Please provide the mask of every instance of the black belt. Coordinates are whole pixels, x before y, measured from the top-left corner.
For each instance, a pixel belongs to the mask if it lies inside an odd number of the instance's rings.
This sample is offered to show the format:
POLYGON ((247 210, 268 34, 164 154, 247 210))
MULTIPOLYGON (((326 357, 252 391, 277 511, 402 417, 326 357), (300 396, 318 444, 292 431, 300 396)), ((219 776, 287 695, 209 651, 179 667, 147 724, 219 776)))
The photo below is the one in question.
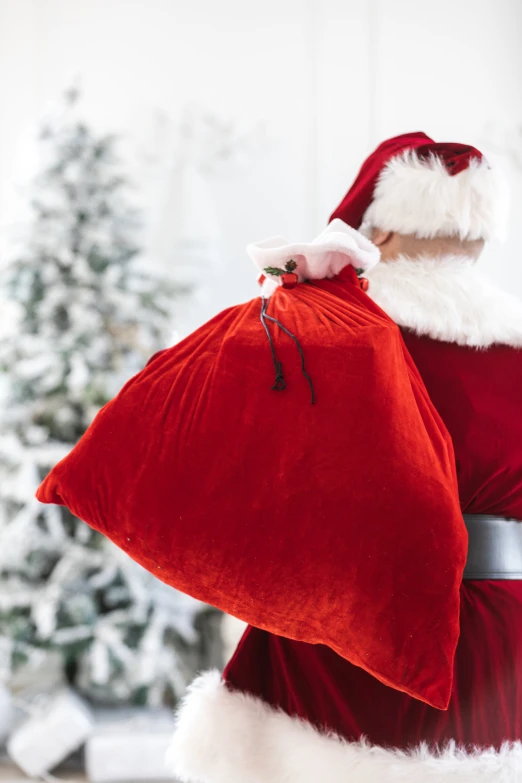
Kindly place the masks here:
POLYGON ((469 537, 468 556, 463 578, 470 580, 515 580, 522 579, 522 522, 516 520, 487 515, 464 515, 464 519, 468 532, 469 537))

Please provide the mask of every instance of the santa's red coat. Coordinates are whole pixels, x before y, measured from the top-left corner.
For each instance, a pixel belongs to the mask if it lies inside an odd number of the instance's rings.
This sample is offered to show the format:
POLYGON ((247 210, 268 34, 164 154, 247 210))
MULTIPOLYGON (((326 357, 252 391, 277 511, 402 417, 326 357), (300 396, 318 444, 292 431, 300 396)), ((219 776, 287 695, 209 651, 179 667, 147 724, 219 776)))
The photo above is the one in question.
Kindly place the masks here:
MULTIPOLYGON (((258 783, 398 781, 521 782, 522 776, 522 581, 464 581, 461 590, 461 634, 456 658, 452 696, 448 710, 443 712, 385 686, 326 647, 296 642, 248 627, 221 680, 208 674, 196 683, 181 714, 173 751, 177 758, 177 768, 190 779, 218 783, 225 780, 258 783), (198 731, 210 734, 195 766, 191 744, 191 716, 206 715, 198 731)), ((522 520, 522 304, 485 281, 470 262, 445 261, 397 262, 377 267, 371 278, 371 296, 402 326, 404 338, 435 405, 453 437, 462 510, 471 514, 491 514, 522 520)))

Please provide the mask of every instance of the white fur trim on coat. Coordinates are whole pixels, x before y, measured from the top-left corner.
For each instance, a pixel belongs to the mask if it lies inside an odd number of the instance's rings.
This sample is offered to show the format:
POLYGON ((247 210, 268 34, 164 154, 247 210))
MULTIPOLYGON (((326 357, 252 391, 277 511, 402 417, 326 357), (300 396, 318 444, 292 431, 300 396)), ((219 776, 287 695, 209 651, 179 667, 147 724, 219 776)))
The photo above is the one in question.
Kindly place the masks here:
POLYGON ((375 189, 373 199, 363 218, 363 229, 366 234, 369 227, 427 238, 442 236, 454 236, 469 240, 486 239, 504 236, 508 218, 509 198, 507 183, 502 174, 496 169, 491 169, 485 160, 472 159, 468 168, 452 176, 438 157, 432 155, 428 160, 419 159, 413 149, 393 158, 383 169, 375 189))
MULTIPOLYGON (((377 265, 380 258, 380 251, 368 238, 339 219, 334 219, 316 239, 309 243, 290 243, 282 237, 275 237, 247 246, 247 252, 262 274, 267 266, 283 270, 288 261, 293 260, 298 264, 295 270, 300 281, 335 277, 347 264, 366 271, 377 265)), ((263 285, 262 292, 264 296, 269 296, 281 282, 280 277, 267 275, 267 279, 263 285)))
POLYGON ((474 260, 457 256, 447 257, 409 259, 404 257, 380 264, 367 275, 370 282, 368 294, 398 325, 434 339, 477 348, 485 348, 494 344, 502 344, 518 348, 522 347, 522 301, 501 289, 487 276, 478 269, 474 260))
POLYGON ((350 743, 332 734, 322 733, 307 723, 272 708, 260 700, 227 688, 217 672, 210 672, 198 678, 191 687, 177 717, 177 726, 168 759, 169 765, 176 777, 184 783, 496 783, 520 783, 522 779, 522 743, 507 744, 498 752, 491 749, 469 753, 453 745, 440 752, 430 752, 426 746, 407 752, 372 746, 364 742, 350 743))

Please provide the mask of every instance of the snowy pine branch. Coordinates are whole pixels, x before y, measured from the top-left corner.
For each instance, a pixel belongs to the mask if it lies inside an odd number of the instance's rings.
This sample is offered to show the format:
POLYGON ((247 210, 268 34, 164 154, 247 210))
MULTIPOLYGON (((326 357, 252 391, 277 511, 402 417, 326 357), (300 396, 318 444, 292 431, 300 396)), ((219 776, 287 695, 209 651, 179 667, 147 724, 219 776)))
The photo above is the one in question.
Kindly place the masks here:
POLYGON ((132 701, 158 703, 175 700, 194 671, 197 642, 193 619, 202 606, 166 588, 168 594, 153 587, 156 581, 64 508, 39 505, 33 495, 43 477, 83 434, 97 412, 146 361, 158 349, 164 347, 172 328, 173 311, 183 292, 167 281, 148 274, 138 264, 140 249, 136 239, 140 219, 130 200, 131 190, 118 159, 116 137, 96 135, 78 115, 78 95, 69 93, 59 114, 48 119, 40 132, 41 166, 34 179, 27 210, 28 222, 11 247, 0 277, 0 292, 17 306, 18 323, 0 343, 0 376, 3 404, 0 419, 0 641, 11 667, 37 664, 46 650, 60 650, 66 677, 89 698, 105 702, 132 701))

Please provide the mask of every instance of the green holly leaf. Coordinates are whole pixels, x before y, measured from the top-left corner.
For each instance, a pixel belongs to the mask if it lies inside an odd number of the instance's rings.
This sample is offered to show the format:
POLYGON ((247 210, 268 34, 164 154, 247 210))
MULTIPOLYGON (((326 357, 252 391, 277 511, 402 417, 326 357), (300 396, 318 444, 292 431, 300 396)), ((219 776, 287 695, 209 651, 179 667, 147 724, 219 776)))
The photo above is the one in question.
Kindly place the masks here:
POLYGON ((272 267, 267 267, 263 270, 266 274, 274 276, 281 276, 287 273, 292 273, 297 267, 297 261, 291 259, 286 263, 284 268, 272 267))
POLYGON ((285 270, 280 268, 274 267, 267 267, 263 270, 266 274, 274 276, 281 276, 285 274, 285 270))

